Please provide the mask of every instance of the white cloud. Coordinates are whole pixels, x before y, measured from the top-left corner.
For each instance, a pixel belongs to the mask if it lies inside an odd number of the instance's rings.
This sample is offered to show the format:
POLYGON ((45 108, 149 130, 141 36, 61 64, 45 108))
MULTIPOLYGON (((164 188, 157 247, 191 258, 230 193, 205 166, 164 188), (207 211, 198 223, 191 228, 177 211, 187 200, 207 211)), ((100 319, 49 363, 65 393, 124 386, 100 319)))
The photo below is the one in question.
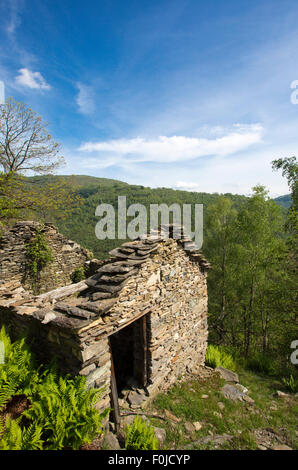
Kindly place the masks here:
POLYGON ((52 89, 50 85, 46 83, 45 79, 42 76, 40 72, 33 72, 30 70, 26 68, 23 68, 19 69, 19 74, 20 75, 16 76, 16 81, 19 85, 28 87, 32 89, 43 89, 47 90, 52 89))
POLYGON ((77 96, 76 98, 76 102, 79 108, 79 112, 86 115, 91 114, 95 111, 94 97, 94 93, 92 87, 85 85, 81 83, 77 83, 77 87, 79 91, 77 96))
POLYGON ((112 140, 101 142, 89 142, 82 144, 78 150, 95 154, 100 157, 104 156, 113 157, 120 162, 124 159, 130 162, 157 162, 168 163, 195 159, 199 157, 211 155, 218 155, 223 156, 232 154, 246 149, 252 145, 261 142, 263 133, 263 128, 260 124, 244 125, 236 124, 223 136, 212 139, 181 136, 159 136, 157 139, 147 140, 141 137, 130 139, 124 139, 112 140))
POLYGON ((195 191, 199 191, 199 189, 200 185, 198 183, 192 182, 179 181, 175 183, 174 187, 178 189, 184 190, 195 191))

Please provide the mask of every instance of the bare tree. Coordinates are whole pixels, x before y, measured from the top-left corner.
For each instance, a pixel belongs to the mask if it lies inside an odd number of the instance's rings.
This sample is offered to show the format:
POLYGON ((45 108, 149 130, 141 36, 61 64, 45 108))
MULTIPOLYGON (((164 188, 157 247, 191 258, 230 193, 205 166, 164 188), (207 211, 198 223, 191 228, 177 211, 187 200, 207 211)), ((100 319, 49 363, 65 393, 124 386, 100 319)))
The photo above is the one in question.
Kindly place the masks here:
POLYGON ((10 220, 21 217, 32 216, 42 219, 47 219, 55 213, 59 213, 64 217, 80 203, 80 199, 73 189, 71 184, 61 176, 54 178, 50 176, 57 167, 64 163, 64 159, 59 155, 60 145, 55 142, 47 130, 48 123, 42 123, 42 118, 25 104, 16 102, 13 98, 9 98, 6 103, 0 106, 0 228, 10 220), (41 181, 25 177, 33 174, 49 175, 41 181))
POLYGON ((9 98, 6 103, 0 106, 0 165, 4 174, 21 174, 31 170, 35 173, 50 173, 64 162, 63 157, 59 156, 60 146, 52 138, 47 129, 48 124, 42 122, 42 118, 25 104, 17 102, 12 98, 9 98))

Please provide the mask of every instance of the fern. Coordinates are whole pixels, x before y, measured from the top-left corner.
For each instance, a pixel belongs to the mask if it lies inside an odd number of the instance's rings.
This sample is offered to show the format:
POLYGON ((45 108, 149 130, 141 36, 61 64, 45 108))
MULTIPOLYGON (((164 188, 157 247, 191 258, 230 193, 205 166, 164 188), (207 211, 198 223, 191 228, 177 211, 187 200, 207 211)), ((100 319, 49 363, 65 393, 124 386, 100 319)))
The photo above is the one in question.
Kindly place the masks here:
POLYGON ((39 387, 38 396, 30 408, 23 413, 30 421, 37 422, 42 426, 47 444, 47 449, 61 449, 70 447, 77 450, 83 443, 90 442, 94 437, 102 432, 102 420, 109 410, 102 414, 97 411, 94 406, 102 391, 86 388, 86 379, 83 377, 76 377, 75 379, 59 377, 58 383, 50 373, 43 384, 39 387))
POLYGON ((128 450, 158 450, 158 439, 154 435, 154 431, 151 425, 146 424, 138 415, 131 425, 127 425, 126 429, 126 433, 125 448, 128 450))
POLYGON ((7 416, 5 424, 5 433, 0 441, 0 450, 35 450, 42 449, 43 441, 41 438, 42 432, 42 427, 36 423, 32 423, 27 429, 22 429, 19 423, 20 418, 16 420, 13 420, 7 416))
POLYGON ((206 354, 206 361, 205 359, 206 365, 207 365, 213 368, 219 367, 223 367, 233 371, 237 370, 236 369, 236 365, 234 360, 232 356, 219 347, 217 346, 212 345, 208 345, 207 351, 206 354))
POLYGON ((2 410, 13 395, 20 394, 33 395, 38 385, 42 380, 42 376, 36 368, 32 355, 28 347, 25 343, 25 339, 23 338, 12 343, 4 327, 2 327, 0 333, 0 339, 4 344, 4 350, 5 354, 4 359, 4 363, 0 365, 0 411, 2 410))
POLYGON ((24 338, 12 343, 4 328, 0 332, 0 339, 5 345, 5 361, 0 366, 0 413, 14 395, 24 394, 30 399, 31 405, 29 409, 24 411, 17 420, 12 420, 7 416, 5 424, 0 414, 0 434, 1 440, 0 449, 61 449, 68 448, 77 449, 83 444, 91 441, 94 437, 102 432, 102 420, 110 412, 109 408, 101 415, 94 406, 101 394, 101 390, 87 389, 85 377, 62 377, 58 375, 56 366, 53 362, 49 368, 42 371, 41 367, 37 369, 29 348, 25 343, 24 338), (28 427, 21 426, 22 417, 27 417, 28 427))

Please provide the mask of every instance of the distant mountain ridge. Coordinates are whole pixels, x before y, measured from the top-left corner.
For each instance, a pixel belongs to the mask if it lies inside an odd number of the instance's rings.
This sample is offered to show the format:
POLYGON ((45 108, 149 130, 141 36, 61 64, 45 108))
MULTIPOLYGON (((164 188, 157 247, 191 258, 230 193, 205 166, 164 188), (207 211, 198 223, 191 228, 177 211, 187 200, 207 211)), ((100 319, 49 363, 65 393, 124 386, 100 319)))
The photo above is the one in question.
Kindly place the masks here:
POLYGON ((276 198, 274 198, 274 200, 275 202, 283 207, 287 209, 291 206, 292 202, 291 195, 289 194, 287 195, 280 196, 276 198))

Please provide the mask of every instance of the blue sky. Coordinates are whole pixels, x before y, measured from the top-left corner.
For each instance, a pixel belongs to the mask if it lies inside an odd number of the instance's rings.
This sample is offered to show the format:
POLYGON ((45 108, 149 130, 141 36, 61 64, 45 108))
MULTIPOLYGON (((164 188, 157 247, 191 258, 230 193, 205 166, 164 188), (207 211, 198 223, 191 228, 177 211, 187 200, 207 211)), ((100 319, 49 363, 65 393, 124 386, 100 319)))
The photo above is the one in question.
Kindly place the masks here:
POLYGON ((227 192, 248 194, 253 186, 258 183, 266 185, 272 196, 288 193, 287 185, 280 173, 272 172, 270 162, 276 157, 297 155, 298 137, 298 106, 291 102, 291 83, 298 78, 298 3, 294 0, 207 0, 106 0, 59 0, 0 0, 0 78, 5 84, 5 94, 27 103, 47 121, 52 134, 62 145, 62 151, 67 163, 60 174, 84 174, 117 179, 131 183, 154 187, 160 186, 210 192, 227 192))

